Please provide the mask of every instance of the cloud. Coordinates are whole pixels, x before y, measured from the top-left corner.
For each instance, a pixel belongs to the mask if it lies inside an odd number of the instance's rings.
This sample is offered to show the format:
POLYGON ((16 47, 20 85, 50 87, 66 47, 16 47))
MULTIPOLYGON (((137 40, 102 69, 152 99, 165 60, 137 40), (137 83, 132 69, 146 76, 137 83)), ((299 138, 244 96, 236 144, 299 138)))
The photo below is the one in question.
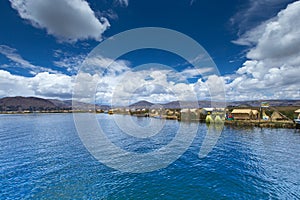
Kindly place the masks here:
MULTIPOLYGON (((246 56, 246 61, 235 73, 224 76, 208 75, 203 78, 198 78, 198 74, 209 72, 209 69, 204 69, 208 71, 195 70, 191 68, 187 68, 178 73, 176 70, 151 67, 140 69, 132 69, 129 62, 124 60, 115 61, 111 59, 100 56, 89 57, 84 62, 87 67, 79 75, 81 82, 77 83, 76 88, 81 92, 77 99, 89 101, 95 96, 97 102, 127 105, 139 100, 148 100, 154 102, 165 102, 177 100, 208 100, 211 98, 219 100, 218 94, 224 92, 219 85, 224 85, 227 99, 232 100, 271 99, 299 99, 300 95, 299 90, 300 58, 300 41, 299 37, 300 29, 300 0, 289 5, 271 20, 266 21, 264 26, 259 27, 258 35, 248 34, 247 40, 251 41, 252 45, 246 56), (182 81, 182 77, 186 78, 193 77, 197 77, 198 81, 191 83, 182 81)), ((76 82, 74 81, 79 77, 59 74, 51 74, 47 72, 41 72, 32 77, 24 77, 13 75, 6 71, 0 69, 0 95, 37 95, 42 97, 61 98, 69 98, 76 82)), ((8 48, 3 48, 2 51, 9 55, 13 55, 14 51, 8 48)))
MULTIPOLYGON (((197 84, 188 82, 183 80, 199 72, 188 68, 186 71, 178 72, 176 70, 155 68, 156 67, 136 69, 129 67, 130 63, 124 60, 119 60, 115 62, 108 58, 98 56, 86 59, 87 68, 83 69, 78 75, 51 74, 47 72, 41 72, 32 77, 24 77, 15 75, 3 70, 0 71, 1 82, 0 91, 0 96, 13 96, 17 95, 26 96, 36 96, 50 98, 71 99, 73 88, 75 87, 77 92, 75 96, 76 100, 91 102, 95 96, 97 102, 118 105, 127 105, 140 100, 146 100, 158 103, 179 100, 196 101, 198 97, 205 99, 210 99, 210 93, 205 81, 198 80, 197 84), (188 73, 192 75, 185 75, 188 73)), ((207 82, 217 83, 217 77, 208 77, 207 82)))
MULTIPOLYGON (((70 76, 62 74, 51 74, 47 72, 41 72, 32 77, 26 77, 15 75, 3 70, 0 70, 0 97, 9 96, 35 96, 47 98, 71 99, 74 86, 77 92, 75 96, 76 100, 90 102, 95 97, 97 102, 118 105, 127 105, 140 100, 146 100, 154 102, 166 102, 178 100, 185 100, 189 101, 196 100, 196 96, 194 84, 186 83, 176 83, 169 79, 170 71, 166 70, 157 70, 157 69, 133 71, 129 70, 119 70, 124 68, 122 62, 115 63, 113 68, 109 69, 110 72, 104 75, 100 74, 92 74, 84 72, 80 72, 77 76, 70 76)), ((203 94, 209 95, 206 88, 197 86, 203 90, 203 94)), ((176 75, 170 75, 173 77, 176 75)))
POLYGON ((46 29, 47 33, 55 36, 61 41, 72 42, 76 42, 77 40, 94 39, 99 41, 102 37, 103 32, 109 28, 110 24, 106 18, 97 19, 94 12, 86 1, 82 0, 10 0, 12 7, 17 10, 21 18, 25 19, 32 25, 37 28, 46 29))
POLYGON ((35 96, 44 97, 59 98, 63 99, 66 98, 70 99, 72 92, 72 83, 74 78, 66 75, 58 74, 52 74, 45 72, 39 73, 33 77, 26 77, 15 75, 3 70, 0 70, 0 97, 9 96, 35 96))
POLYGON ((77 55, 73 55, 69 53, 64 52, 64 53, 60 50, 55 50, 54 53, 54 57, 58 59, 54 61, 53 60, 53 64, 58 67, 65 69, 70 73, 68 74, 74 75, 77 73, 82 63, 86 57, 86 55, 82 54, 77 55))
POLYGON ((300 29, 300 1, 294 3, 289 5, 285 10, 279 12, 275 20, 268 23, 265 28, 263 33, 259 39, 255 48, 251 49, 247 56, 252 59, 260 59, 258 60, 267 59, 271 59, 291 57, 294 55, 299 55, 300 49, 300 35, 299 37, 300 29))
POLYGON ((14 68, 14 69, 18 68, 22 68, 28 70, 30 74, 35 74, 42 71, 55 72, 54 70, 47 68, 39 66, 34 65, 20 56, 17 52, 17 50, 6 45, 0 45, 0 54, 2 54, 8 59, 14 63, 10 64, 7 64, 1 67, 4 68, 14 68))
POLYGON ((116 0, 114 1, 116 4, 120 4, 119 5, 127 7, 129 3, 129 0, 116 0))
MULTIPOLYGON (((112 97, 113 104, 123 104, 127 105, 140 100, 147 100, 153 102, 159 103, 180 100, 195 101, 197 95, 194 89, 194 84, 186 82, 178 81, 181 76, 181 74, 175 71, 168 69, 164 69, 148 68, 138 70, 128 71, 120 76, 119 75, 116 83, 112 89, 111 87, 112 94, 111 99, 112 97)), ((112 80, 109 78, 105 80, 112 80)))
POLYGON ((96 12, 96 16, 104 17, 112 20, 118 20, 119 18, 117 14, 114 10, 110 9, 109 9, 105 11, 103 11, 99 12, 101 11, 96 12))
POLYGON ((258 30, 256 35, 251 33, 247 34, 247 38, 242 38, 241 40, 253 41, 252 42, 254 46, 250 49, 246 56, 247 59, 244 63, 242 67, 238 69, 236 75, 231 77, 227 77, 229 81, 227 85, 227 94, 232 98, 237 95, 243 98, 261 98, 265 99, 276 98, 274 99, 283 98, 300 98, 299 92, 300 54, 300 1, 288 4, 287 8, 279 12, 276 17, 267 21, 264 25, 257 28, 258 30))
POLYGON ((23 66, 27 68, 33 69, 37 67, 33 65, 29 62, 25 60, 18 54, 17 55, 17 50, 8 46, 4 45, 0 45, 0 53, 7 57, 10 60, 23 66))
MULTIPOLYGON (((50 98, 71 99, 73 90, 77 76, 73 74, 69 75, 57 73, 40 72, 31 77, 26 77, 18 75, 14 75, 9 72, 4 70, 0 70, 0 97, 9 96, 36 96, 50 98)), ((92 59, 86 59, 91 64, 97 65, 101 71, 107 64, 111 64, 105 71, 105 73, 93 74, 84 72, 80 73, 80 77, 83 78, 83 84, 79 84, 79 88, 82 93, 82 96, 80 100, 89 99, 83 95, 93 92, 95 93, 97 101, 104 102, 111 102, 111 98, 113 94, 114 87, 119 83, 122 78, 122 74, 131 69, 127 66, 129 62, 122 60, 114 62, 111 59, 99 57, 95 57, 92 59), (98 90, 94 91, 90 90, 96 85, 98 90)))
POLYGON ((48 72, 38 73, 35 77, 28 79, 27 80, 28 84, 28 88, 34 91, 35 95, 54 98, 70 99, 71 97, 73 85, 74 77, 69 76, 61 74, 49 74, 48 72))
POLYGON ((178 72, 175 70, 161 68, 160 66, 150 66, 138 68, 131 68, 129 61, 119 60, 115 62, 108 58, 104 58, 100 56, 95 56, 86 59, 83 66, 85 66, 77 77, 76 88, 76 98, 80 99, 80 100, 89 102, 93 100, 94 96, 98 101, 116 105, 128 105, 140 100, 146 100, 158 103, 179 100, 196 100, 196 94, 194 88, 194 84, 182 81, 183 77, 182 76, 188 77, 191 75, 186 75, 187 73, 192 75, 200 73, 197 71, 193 72, 191 68, 184 72, 178 72))
POLYGON ((0 70, 0 97, 11 96, 30 96, 34 95, 34 93, 30 88, 29 90, 28 86, 25 81, 26 79, 25 77, 13 75, 6 71, 2 70, 0 70))
POLYGON ((290 3, 294 1, 295 0, 248 0, 247 3, 246 2, 244 6, 238 8, 239 10, 230 20, 232 24, 238 28, 238 35, 242 35, 246 32, 248 32, 248 30, 258 26, 263 22, 275 16, 280 10, 284 8, 290 3))
POLYGON ((258 26, 252 29, 251 29, 243 34, 242 36, 237 39, 232 41, 232 43, 239 45, 249 46, 253 46, 257 44, 257 42, 263 33, 264 33, 266 26, 270 20, 265 22, 263 22, 258 26))
POLYGON ((190 2, 190 6, 191 6, 197 1, 195 0, 191 0, 190 2))
POLYGON ((200 76, 202 76, 208 73, 208 72, 212 72, 213 70, 213 68, 188 68, 184 69, 184 70, 180 72, 180 75, 186 79, 189 78, 194 78, 200 76))

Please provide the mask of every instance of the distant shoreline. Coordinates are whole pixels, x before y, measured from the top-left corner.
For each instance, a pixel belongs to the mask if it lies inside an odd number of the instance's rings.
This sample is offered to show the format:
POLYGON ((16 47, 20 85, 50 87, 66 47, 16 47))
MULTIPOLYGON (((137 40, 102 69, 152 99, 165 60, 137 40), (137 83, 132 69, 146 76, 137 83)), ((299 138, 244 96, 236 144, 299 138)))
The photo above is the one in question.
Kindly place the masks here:
MULTIPOLYGON (((231 120, 225 120, 223 124, 227 126, 238 127, 249 127, 270 128, 279 128, 294 129, 299 128, 296 123, 289 121, 286 120, 282 121, 276 121, 256 120, 235 120, 229 121, 231 120)), ((109 113, 97 112, 78 111, 76 112, 68 111, 64 111, 60 112, 58 111, 56 112, 0 112, 0 115, 24 115, 45 114, 65 114, 82 113, 107 114, 109 113)), ((193 121, 182 120, 170 118, 164 118, 162 119, 171 120, 176 120, 184 122, 199 123, 205 123, 205 120, 193 121)), ((137 117, 138 116, 132 115, 129 116, 137 117)), ((123 114, 114 114, 117 115, 125 115, 123 114)))

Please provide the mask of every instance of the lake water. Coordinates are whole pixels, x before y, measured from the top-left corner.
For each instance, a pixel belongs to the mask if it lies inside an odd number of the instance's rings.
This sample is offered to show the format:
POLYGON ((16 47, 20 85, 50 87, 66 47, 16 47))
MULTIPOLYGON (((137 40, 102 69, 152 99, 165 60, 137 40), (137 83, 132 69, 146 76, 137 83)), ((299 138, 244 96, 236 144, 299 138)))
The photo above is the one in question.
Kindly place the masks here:
MULTIPOLYGON (((270 129, 225 127, 216 144, 206 157, 199 158, 199 152, 206 134, 207 128, 205 124, 199 124, 199 129, 189 148, 175 162, 171 163, 168 167, 145 173, 131 173, 119 171, 106 166, 93 157, 82 143, 76 130, 72 114, 32 114, 28 115, 0 115, 0 199, 300 199, 300 130, 288 129, 270 129)), ((164 122, 165 129, 163 133, 150 137, 155 139, 143 138, 132 140, 133 136, 124 134, 115 124, 113 115, 98 114, 97 118, 110 139, 117 145, 128 151, 143 153, 151 151, 169 143, 176 134, 176 130, 182 122, 168 120, 164 122)), ((150 123, 148 118, 134 118, 140 125, 145 126, 150 123)), ((132 116, 121 116, 125 119, 132 116)))

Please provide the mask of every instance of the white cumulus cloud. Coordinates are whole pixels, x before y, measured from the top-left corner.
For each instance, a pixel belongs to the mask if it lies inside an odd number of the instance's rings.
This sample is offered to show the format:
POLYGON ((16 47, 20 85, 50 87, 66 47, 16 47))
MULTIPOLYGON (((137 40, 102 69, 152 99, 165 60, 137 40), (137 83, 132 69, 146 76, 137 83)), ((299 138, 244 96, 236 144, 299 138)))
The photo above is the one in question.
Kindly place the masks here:
POLYGON ((287 8, 279 12, 276 17, 266 22, 260 26, 246 34, 246 38, 240 38, 239 41, 245 41, 253 44, 254 45, 249 51, 246 56, 247 59, 244 63, 242 67, 237 70, 237 74, 233 76, 226 86, 227 86, 227 94, 230 98, 234 98, 237 96, 247 99, 252 98, 259 99, 282 98, 287 99, 300 98, 299 91, 300 57, 300 1, 288 4, 287 8))
POLYGON ((62 41, 73 42, 79 40, 89 39, 101 40, 103 32, 110 26, 109 21, 105 18, 101 18, 100 20, 96 17, 94 12, 86 1, 82 0, 10 0, 12 7, 18 11, 20 17, 28 21, 35 27, 43 29, 46 29, 47 33, 53 35, 62 41))
POLYGON ((43 72, 39 73, 33 77, 26 77, 15 75, 3 70, 0 70, 0 97, 9 96, 34 96, 45 97, 66 99, 66 98, 70 99, 71 97, 74 77, 69 76, 61 74, 51 74, 48 72, 43 72))
MULTIPOLYGON (((257 28, 256 34, 247 34, 247 39, 252 45, 246 56, 246 61, 235 73, 224 76, 210 75, 200 78, 195 83, 191 83, 182 81, 182 77, 186 79, 210 72, 210 69, 195 70, 191 68, 187 68, 180 72, 167 68, 150 67, 138 69, 132 69, 129 62, 122 60, 117 61, 99 56, 91 57, 87 58, 84 62, 88 67, 81 72, 80 76, 82 82, 77 83, 76 87, 79 91, 81 100, 89 100, 95 96, 97 102, 106 103, 123 104, 127 105, 139 100, 148 100, 154 102, 166 102, 176 100, 195 100, 194 96, 200 100, 212 98, 218 100, 219 96, 223 91, 220 85, 224 85, 227 99, 232 100, 267 99, 300 99, 299 85, 300 63, 300 0, 289 5, 274 18, 265 22, 264 25, 257 28)), ((34 95, 43 97, 60 98, 70 98, 76 82, 76 76, 71 76, 60 74, 52 74, 48 72, 39 72, 33 77, 24 77, 13 75, 5 70, 0 70, 0 96, 25 95, 34 95)), ((24 61, 17 56, 14 51, 6 47, 2 47, 2 53, 12 60, 22 62, 24 61)), ((55 63, 66 67, 67 59, 60 63, 55 63)))

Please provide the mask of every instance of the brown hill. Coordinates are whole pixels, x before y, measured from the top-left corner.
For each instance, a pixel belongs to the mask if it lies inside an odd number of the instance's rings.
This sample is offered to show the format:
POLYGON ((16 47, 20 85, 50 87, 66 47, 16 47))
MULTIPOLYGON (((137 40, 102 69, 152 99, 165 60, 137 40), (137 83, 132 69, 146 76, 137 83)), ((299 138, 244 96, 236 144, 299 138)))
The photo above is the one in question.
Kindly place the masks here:
POLYGON ((57 107, 54 103, 49 100, 35 97, 23 97, 17 96, 19 97, 7 97, 0 99, 0 111, 17 111, 28 110, 32 111, 43 110, 52 110, 57 109, 57 107))
MULTIPOLYGON (((24 97, 18 96, 16 97, 9 97, 1 98, 0 101, 0 112, 13 111, 26 111, 24 110, 31 111, 53 111, 72 110, 72 100, 66 100, 50 99, 46 99, 34 97, 24 97)), ((75 102, 74 109, 77 110, 93 110, 94 108, 99 109, 107 110, 111 107, 104 105, 98 105, 80 102, 75 102)))

